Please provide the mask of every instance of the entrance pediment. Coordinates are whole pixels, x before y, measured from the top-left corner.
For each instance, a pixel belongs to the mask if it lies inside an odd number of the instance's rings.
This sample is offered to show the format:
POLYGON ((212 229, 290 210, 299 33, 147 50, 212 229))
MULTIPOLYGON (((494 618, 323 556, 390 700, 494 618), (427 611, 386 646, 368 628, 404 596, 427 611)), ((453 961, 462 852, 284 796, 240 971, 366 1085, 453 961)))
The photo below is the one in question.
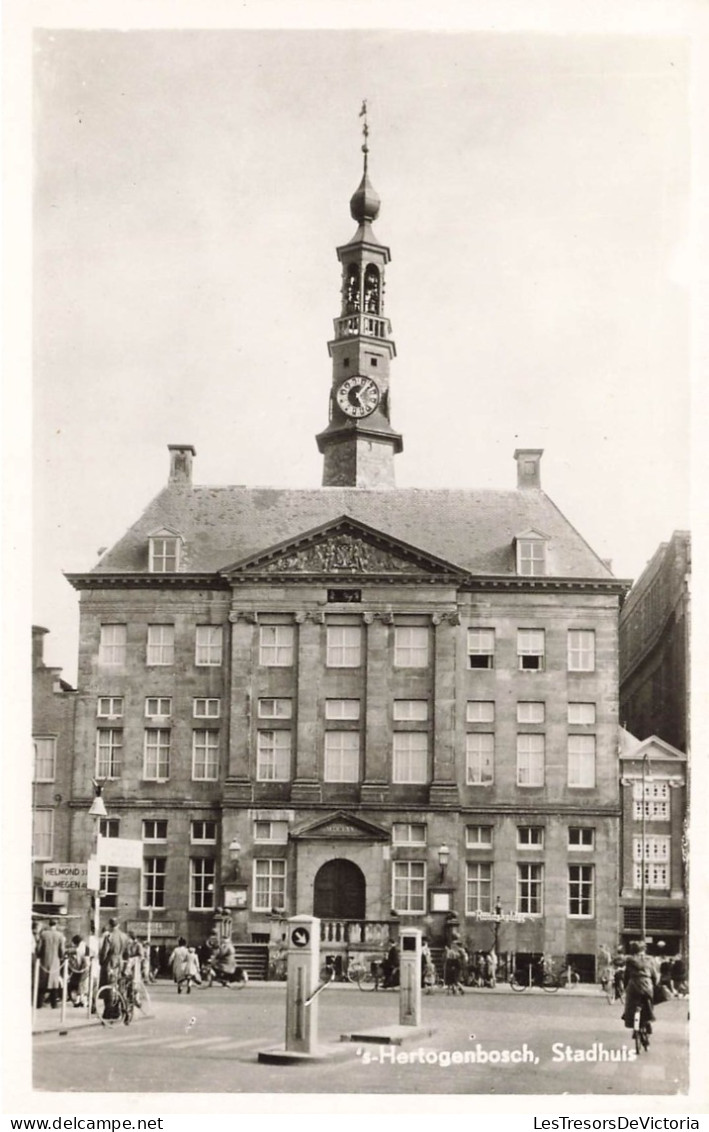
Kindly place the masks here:
POLYGON ((459 567, 350 518, 343 516, 338 519, 234 564, 221 572, 234 581, 262 576, 307 575, 337 579, 361 579, 395 575, 398 580, 447 580, 464 575, 459 567))
POLYGON ((384 827, 355 815, 341 810, 305 823, 291 831, 291 837, 295 840, 327 840, 390 841, 390 831, 384 827))

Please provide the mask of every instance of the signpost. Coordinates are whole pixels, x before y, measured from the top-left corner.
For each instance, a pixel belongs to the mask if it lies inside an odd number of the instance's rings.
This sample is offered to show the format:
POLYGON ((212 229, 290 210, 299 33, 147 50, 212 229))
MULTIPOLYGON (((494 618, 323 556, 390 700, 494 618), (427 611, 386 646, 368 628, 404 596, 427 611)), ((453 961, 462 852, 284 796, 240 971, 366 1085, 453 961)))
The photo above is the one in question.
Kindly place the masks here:
POLYGON ((67 890, 85 890, 88 886, 88 864, 61 863, 51 862, 43 865, 42 879, 43 887, 47 888, 67 890))

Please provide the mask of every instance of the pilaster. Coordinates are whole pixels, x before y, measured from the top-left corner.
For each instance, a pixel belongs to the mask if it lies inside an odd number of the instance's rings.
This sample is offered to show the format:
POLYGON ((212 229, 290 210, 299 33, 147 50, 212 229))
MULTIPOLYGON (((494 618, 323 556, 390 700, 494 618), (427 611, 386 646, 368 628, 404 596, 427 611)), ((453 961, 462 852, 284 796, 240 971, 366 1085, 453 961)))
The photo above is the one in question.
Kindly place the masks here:
POLYGON ((231 610, 228 620, 232 623, 231 640, 231 682, 230 691, 228 768, 225 801, 227 794, 230 801, 251 801, 253 789, 249 770, 251 738, 251 677, 257 629, 256 613, 231 610))
POLYGON ((318 613, 308 615, 301 612, 294 615, 298 629, 297 707, 296 746, 296 768, 291 790, 291 800, 301 802, 320 802, 322 795, 317 753, 319 749, 318 720, 319 675, 322 667, 322 615, 318 613))
POLYGON ((442 806, 455 806, 459 804, 458 784, 456 778, 455 743, 456 665, 457 627, 460 621, 457 613, 433 614, 434 636, 433 757, 433 775, 429 797, 431 805, 442 806))
POLYGON ((392 696, 391 687, 391 666, 389 662, 389 628, 387 622, 393 622, 391 615, 376 615, 366 612, 363 617, 366 627, 366 680, 365 701, 366 705, 365 762, 361 796, 362 803, 381 802, 386 800, 390 778, 390 755, 391 741, 389 715, 392 696))

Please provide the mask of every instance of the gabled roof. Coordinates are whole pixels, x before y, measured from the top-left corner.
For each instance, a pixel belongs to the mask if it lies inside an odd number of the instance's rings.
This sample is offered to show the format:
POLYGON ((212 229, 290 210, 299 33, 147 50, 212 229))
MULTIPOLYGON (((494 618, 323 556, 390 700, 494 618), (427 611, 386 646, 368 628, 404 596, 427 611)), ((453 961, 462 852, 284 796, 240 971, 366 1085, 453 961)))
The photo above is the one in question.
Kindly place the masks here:
POLYGON ((296 839, 320 838, 331 839, 390 841, 390 833, 387 828, 344 810, 337 810, 325 816, 320 816, 293 828, 290 836, 296 839))
POLYGON ((644 740, 639 740, 624 728, 619 727, 619 758, 623 760, 641 761, 646 757, 649 761, 656 760, 686 762, 687 758, 686 754, 655 735, 649 737, 644 740))
POLYGON ((484 490, 323 488, 295 489, 169 485, 156 496, 135 523, 91 571, 91 575, 148 572, 148 536, 161 526, 179 531, 184 541, 181 568, 187 573, 215 573, 244 562, 346 516, 423 554, 479 575, 515 576, 514 540, 518 532, 530 529, 548 532, 548 574, 560 578, 613 579, 611 572, 542 490, 484 490))

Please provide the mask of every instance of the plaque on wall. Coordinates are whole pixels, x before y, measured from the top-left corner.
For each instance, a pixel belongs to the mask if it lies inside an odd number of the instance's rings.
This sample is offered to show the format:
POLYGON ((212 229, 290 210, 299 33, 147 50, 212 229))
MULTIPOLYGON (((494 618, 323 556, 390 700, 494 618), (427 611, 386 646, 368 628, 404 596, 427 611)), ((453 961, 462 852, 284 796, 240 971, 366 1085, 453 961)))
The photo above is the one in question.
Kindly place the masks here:
POLYGON ((224 906, 228 908, 245 908, 247 903, 247 885, 242 886, 225 888, 224 893, 224 906))
POLYGON ((447 891, 439 891, 430 893, 430 912, 449 912, 451 908, 451 894, 447 891))

